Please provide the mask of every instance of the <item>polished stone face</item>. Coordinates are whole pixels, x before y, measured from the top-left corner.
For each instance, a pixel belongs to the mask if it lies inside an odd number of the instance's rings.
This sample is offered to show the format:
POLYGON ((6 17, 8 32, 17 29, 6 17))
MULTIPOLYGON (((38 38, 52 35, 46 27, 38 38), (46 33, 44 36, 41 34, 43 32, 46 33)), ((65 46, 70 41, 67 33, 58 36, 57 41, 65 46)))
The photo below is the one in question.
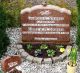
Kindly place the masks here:
POLYGON ((6 72, 10 71, 12 69, 16 66, 20 64, 21 62, 21 57, 16 55, 12 56, 9 56, 4 58, 1 62, 3 71, 6 72))
POLYGON ((26 8, 22 10, 21 11, 21 16, 22 32, 22 40, 23 42, 32 43, 39 43, 44 42, 42 43, 46 42, 45 43, 62 44, 69 43, 70 41, 70 17, 71 13, 70 10, 63 8, 57 7, 59 6, 49 5, 45 6, 41 5, 38 5, 34 6, 30 8, 26 8))

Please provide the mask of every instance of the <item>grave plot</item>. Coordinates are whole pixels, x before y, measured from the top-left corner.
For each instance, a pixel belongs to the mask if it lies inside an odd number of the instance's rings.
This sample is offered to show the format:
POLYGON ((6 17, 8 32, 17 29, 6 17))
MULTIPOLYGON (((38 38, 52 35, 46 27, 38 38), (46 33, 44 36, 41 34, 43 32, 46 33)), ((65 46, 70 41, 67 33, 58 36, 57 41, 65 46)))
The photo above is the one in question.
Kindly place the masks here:
POLYGON ((21 11, 21 17, 22 33, 22 41, 23 47, 28 54, 34 57, 38 57, 43 59, 40 61, 43 61, 45 57, 46 58, 51 58, 51 59, 53 62, 52 58, 59 57, 61 56, 62 60, 66 55, 66 52, 69 51, 69 53, 71 48, 72 47, 67 48, 68 47, 67 45, 70 45, 70 41, 71 43, 70 38, 70 17, 71 13, 70 10, 63 8, 57 7, 59 6, 49 5, 38 5, 34 6, 30 8, 26 8, 21 11), (67 49, 66 51, 66 47, 67 49), (63 54, 65 55, 62 55, 63 54))

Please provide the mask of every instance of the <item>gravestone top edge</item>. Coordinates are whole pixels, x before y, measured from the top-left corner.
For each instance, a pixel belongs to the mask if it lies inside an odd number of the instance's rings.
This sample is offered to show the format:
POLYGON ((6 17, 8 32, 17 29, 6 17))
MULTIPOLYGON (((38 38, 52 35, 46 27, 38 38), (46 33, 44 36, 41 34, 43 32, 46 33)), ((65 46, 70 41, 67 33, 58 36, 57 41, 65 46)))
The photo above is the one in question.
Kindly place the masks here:
POLYGON ((41 5, 38 5, 34 6, 30 8, 26 8, 22 10, 21 9, 21 14, 23 14, 27 12, 29 13, 35 10, 42 9, 50 9, 58 11, 61 13, 65 13, 69 15, 71 15, 71 11, 65 8, 62 8, 58 6, 52 5, 45 5, 47 6, 41 5))

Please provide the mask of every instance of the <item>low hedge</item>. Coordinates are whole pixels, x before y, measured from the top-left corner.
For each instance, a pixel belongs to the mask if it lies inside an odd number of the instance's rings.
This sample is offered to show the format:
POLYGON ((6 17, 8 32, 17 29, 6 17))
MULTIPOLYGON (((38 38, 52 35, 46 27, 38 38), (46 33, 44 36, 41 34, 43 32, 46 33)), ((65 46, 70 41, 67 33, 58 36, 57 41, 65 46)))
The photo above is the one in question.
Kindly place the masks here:
POLYGON ((78 13, 78 19, 77 32, 77 38, 76 42, 78 46, 79 49, 80 47, 80 0, 77 0, 78 13))
POLYGON ((8 44, 9 46, 9 42, 10 42, 8 37, 6 33, 6 29, 7 25, 6 23, 7 17, 6 19, 7 15, 4 10, 3 8, 4 7, 0 5, 0 59, 2 56, 6 51, 7 49, 8 44))

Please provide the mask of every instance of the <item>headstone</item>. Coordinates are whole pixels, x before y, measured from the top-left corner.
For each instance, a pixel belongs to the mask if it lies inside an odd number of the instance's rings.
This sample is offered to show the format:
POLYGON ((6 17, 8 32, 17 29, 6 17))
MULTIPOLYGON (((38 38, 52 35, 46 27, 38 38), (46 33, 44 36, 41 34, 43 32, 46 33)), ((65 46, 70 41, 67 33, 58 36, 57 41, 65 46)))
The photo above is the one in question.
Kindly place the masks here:
POLYGON ((17 55, 13 56, 9 56, 5 58, 1 61, 2 69, 4 72, 7 72, 11 70, 15 67, 21 63, 21 57, 17 55))
POLYGON ((58 44, 62 44, 69 43, 70 41, 70 17, 71 13, 70 10, 63 8, 57 7, 59 6, 49 5, 38 5, 34 6, 30 8, 26 8, 22 10, 21 11, 21 16, 22 32, 22 42, 27 43, 49 43, 58 44))

